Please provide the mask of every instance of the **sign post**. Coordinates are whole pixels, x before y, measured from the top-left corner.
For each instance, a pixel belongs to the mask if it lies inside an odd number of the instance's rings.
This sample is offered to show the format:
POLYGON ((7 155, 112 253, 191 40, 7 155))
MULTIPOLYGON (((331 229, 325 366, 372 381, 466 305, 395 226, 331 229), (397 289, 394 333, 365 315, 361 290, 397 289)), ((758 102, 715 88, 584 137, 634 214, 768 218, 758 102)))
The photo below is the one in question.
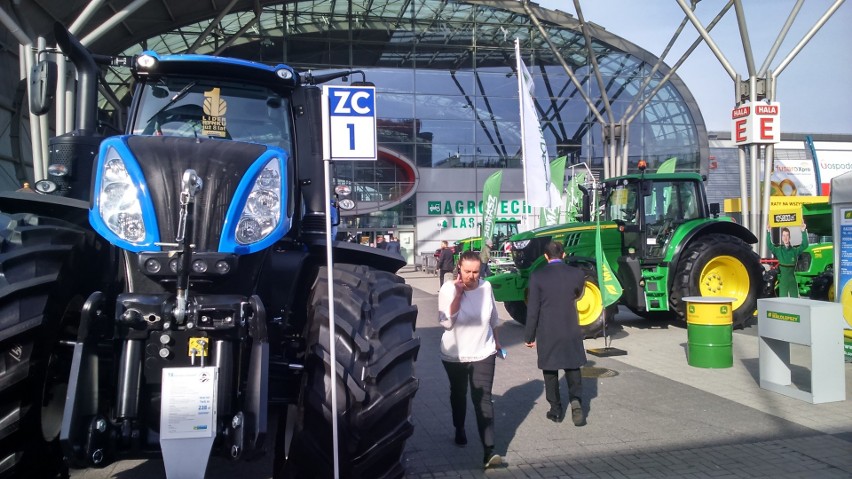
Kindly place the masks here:
MULTIPOLYGON (((364 160, 375 161, 377 157, 376 115, 375 86, 331 86, 327 85, 323 87, 322 102, 322 127, 325 193, 326 197, 326 208, 332 208, 330 164, 335 160, 364 160)), ((328 300, 330 360, 331 366, 330 376, 332 381, 336 381, 335 303, 332 246, 332 219, 330 213, 325 215, 326 225, 327 279, 328 300)), ((332 437, 335 479, 339 477, 338 417, 336 388, 332 383, 331 388, 332 422, 332 437)))

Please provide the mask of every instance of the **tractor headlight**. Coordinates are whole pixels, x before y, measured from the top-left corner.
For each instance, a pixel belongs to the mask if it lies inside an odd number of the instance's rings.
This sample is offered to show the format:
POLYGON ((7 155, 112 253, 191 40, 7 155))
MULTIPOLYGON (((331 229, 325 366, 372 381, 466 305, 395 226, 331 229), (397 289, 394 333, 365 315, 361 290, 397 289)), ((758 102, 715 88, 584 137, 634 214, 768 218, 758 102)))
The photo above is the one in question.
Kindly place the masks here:
POLYGON ((94 203, 90 212, 90 221, 97 231, 112 243, 122 248, 138 252, 154 245, 158 240, 158 231, 151 201, 148 196, 141 170, 120 138, 106 140, 102 145, 98 163, 95 187, 94 203))
POLYGON ((246 203, 237 225, 236 238, 238 244, 245 245, 258 242, 268 236, 278 224, 281 216, 281 204, 280 197, 282 188, 279 162, 278 158, 272 158, 263 168, 256 180, 252 189, 247 198, 246 203))
POLYGON ((276 148, 270 148, 249 168, 237 189, 233 200, 227 213, 224 229, 219 246, 219 252, 226 252, 244 254, 260 250, 267 247, 282 237, 290 228, 290 218, 286 215, 287 195, 286 185, 287 183, 285 163, 287 155, 284 151, 276 148))

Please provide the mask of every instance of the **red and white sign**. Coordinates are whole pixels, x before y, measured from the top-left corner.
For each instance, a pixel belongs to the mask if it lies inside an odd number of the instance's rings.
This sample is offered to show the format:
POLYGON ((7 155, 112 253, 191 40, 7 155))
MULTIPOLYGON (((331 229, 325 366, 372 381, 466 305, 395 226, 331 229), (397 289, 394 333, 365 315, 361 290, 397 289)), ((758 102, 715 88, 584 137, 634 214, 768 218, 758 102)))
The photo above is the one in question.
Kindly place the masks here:
POLYGON ((772 144, 781 142, 781 114, 780 103, 776 102, 768 103, 760 102, 746 104, 732 109, 732 130, 731 137, 735 145, 758 144, 772 144))

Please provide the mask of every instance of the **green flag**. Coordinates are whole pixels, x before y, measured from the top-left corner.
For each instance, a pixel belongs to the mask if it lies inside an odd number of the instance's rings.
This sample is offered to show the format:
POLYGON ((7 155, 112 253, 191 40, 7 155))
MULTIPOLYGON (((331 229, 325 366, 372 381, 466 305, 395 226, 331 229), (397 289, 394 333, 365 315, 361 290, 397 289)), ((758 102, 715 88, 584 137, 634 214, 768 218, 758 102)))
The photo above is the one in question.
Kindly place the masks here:
POLYGON ((551 183, 551 191, 548 193, 551 194, 551 208, 542 208, 540 211, 540 226, 556 225, 559 221, 562 202, 561 198, 564 181, 564 174, 566 161, 566 157, 562 156, 550 163, 551 183))
POLYGON ((606 307, 616 302, 622 294, 623 289, 614 274, 606 258, 602 247, 600 222, 599 218, 596 223, 596 254, 598 282, 601 291, 603 306, 606 307))
POLYGON ((498 206, 502 179, 502 170, 494 173, 487 178, 483 186, 483 194, 482 207, 483 211, 482 232, 482 243, 493 237, 498 206))
POLYGON ((663 162, 657 169, 656 173, 674 173, 676 170, 677 157, 671 157, 663 162))
POLYGON ((581 214, 583 194, 579 187, 585 184, 586 176, 586 172, 577 172, 569 181, 566 187, 565 212, 566 222, 575 222, 581 214))

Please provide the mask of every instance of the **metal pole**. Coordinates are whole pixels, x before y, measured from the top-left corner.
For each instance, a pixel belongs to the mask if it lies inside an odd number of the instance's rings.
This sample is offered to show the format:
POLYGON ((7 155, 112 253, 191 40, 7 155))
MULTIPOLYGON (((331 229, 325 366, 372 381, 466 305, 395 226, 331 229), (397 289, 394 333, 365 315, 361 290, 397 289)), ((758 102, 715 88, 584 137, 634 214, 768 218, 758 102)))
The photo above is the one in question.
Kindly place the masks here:
POLYGON ((85 25, 99 7, 103 4, 105 0, 92 0, 84 9, 68 29, 72 34, 77 35, 82 27, 85 25))
MULTIPOLYGON (((333 266, 333 258, 331 213, 327 212, 325 216, 326 228, 327 282, 328 293, 329 333, 330 365, 330 376, 332 427, 333 462, 334 478, 339 478, 339 457, 338 434, 338 419, 337 388, 335 384, 337 377, 335 313, 333 266)), ((324 176, 326 209, 330 208, 331 203, 330 186, 331 182, 330 167, 331 160, 327 158, 324 161, 324 176)))
MULTIPOLYGON (((42 175, 40 178, 36 178, 35 181, 46 178, 46 174, 49 162, 49 150, 48 146, 49 128, 49 115, 46 114, 38 116, 39 126, 39 140, 41 144, 41 150, 42 154, 41 163, 41 169, 42 175)), ((46 50, 46 39, 43 37, 37 37, 37 52, 42 52, 46 50)), ((37 56, 33 58, 37 60, 37 56)))
POLYGON ((231 11, 238 0, 231 0, 210 24, 204 30, 190 47, 187 51, 187 53, 195 53, 197 49, 203 42, 214 28, 219 25, 223 17, 231 11))
POLYGON ((87 36, 80 40, 82 45, 87 46, 99 39, 103 35, 115 26, 147 3, 150 0, 135 0, 119 11, 109 19, 87 35, 87 36))
POLYGON ((58 137, 66 132, 65 113, 65 103, 64 99, 67 82, 67 64, 65 56, 59 51, 56 56, 57 72, 57 80, 55 100, 56 109, 55 110, 55 133, 58 137))
POLYGON ((792 10, 770 50, 765 60, 757 74, 759 78, 765 76, 769 67, 777 52, 783 42, 804 2, 804 0, 797 0, 797 1, 792 10))
MULTIPOLYGON (((30 111, 28 111, 30 130, 30 137, 32 158, 33 174, 34 183, 38 181, 44 177, 44 173, 42 167, 42 157, 43 155, 40 131, 40 123, 39 118, 30 111)), ((23 50, 22 54, 24 58, 27 75, 31 72, 33 65, 33 59, 32 44, 23 45, 23 50)), ((31 94, 29 81, 27 92, 31 94)))
POLYGON ((609 151, 607 144, 609 135, 607 133, 607 127, 606 123, 601 122, 603 150, 603 157, 604 175, 604 179, 610 178, 614 176, 610 166, 610 161, 608 153, 609 151))
MULTIPOLYGON (((753 143, 748 145, 750 158, 751 179, 750 198, 750 209, 751 218, 750 220, 751 230, 756 236, 760 234, 759 230, 760 226, 759 221, 759 183, 760 173, 758 156, 759 146, 753 143)), ((757 85, 757 79, 754 75, 748 79, 749 91, 749 101, 753 108, 757 101, 756 93, 757 85)), ((759 248, 759 243, 753 246, 756 252, 759 248)))
POLYGON ((745 57, 747 69, 750 77, 756 76, 756 72, 751 45, 744 13, 741 0, 735 0, 735 10, 745 57))
POLYGON ((582 85, 574 74, 571 68, 564 59, 556 46, 550 40, 549 36, 531 10, 528 5, 528 1, 524 1, 523 6, 530 19, 537 28, 550 49, 561 65, 590 110, 601 125, 606 124, 606 121, 597 109, 595 105, 585 92, 582 85))
MULTIPOLYGON (((748 188, 746 162, 747 162, 744 146, 738 146, 738 160, 739 168, 741 215, 741 220, 745 228, 751 230, 750 225, 748 197, 748 188)), ((739 90, 739 85, 742 83, 740 75, 736 75, 735 80, 735 97, 737 98, 735 104, 740 105, 739 90)))
POLYGON ((615 120, 606 90, 606 86, 602 78, 594 50, 592 47, 592 41, 587 26, 583 17, 580 5, 579 0, 574 0, 575 9, 580 23, 581 31, 584 37, 586 50, 588 55, 589 62, 591 63, 596 80, 598 83, 600 94, 608 117, 611 124, 615 122, 615 120))
POLYGON ((237 32, 233 35, 228 38, 213 54, 217 56, 221 54, 223 51, 229 47, 238 39, 249 29, 257 23, 259 22, 259 17, 255 16, 253 19, 248 22, 237 32))
POLYGON ((777 78, 786 67, 801 50, 827 21, 845 0, 836 0, 835 2, 798 43, 788 55, 778 66, 775 70, 774 75, 777 78))
MULTIPOLYGON (((771 189, 769 186, 771 183, 771 175, 774 164, 774 143, 766 146, 765 152, 764 175, 764 187, 762 203, 761 230, 765 230, 768 225, 769 218, 771 189)), ((766 79, 767 97, 773 103, 776 98, 776 80, 771 71, 767 75, 766 79)), ((765 240, 765 234, 758 235, 760 247, 759 253, 762 258, 768 256, 768 246, 765 240)))
POLYGON ((735 79, 737 73, 704 28, 684 0, 676 0, 693 25, 705 41, 711 50, 720 62, 723 67, 732 79, 735 79))

